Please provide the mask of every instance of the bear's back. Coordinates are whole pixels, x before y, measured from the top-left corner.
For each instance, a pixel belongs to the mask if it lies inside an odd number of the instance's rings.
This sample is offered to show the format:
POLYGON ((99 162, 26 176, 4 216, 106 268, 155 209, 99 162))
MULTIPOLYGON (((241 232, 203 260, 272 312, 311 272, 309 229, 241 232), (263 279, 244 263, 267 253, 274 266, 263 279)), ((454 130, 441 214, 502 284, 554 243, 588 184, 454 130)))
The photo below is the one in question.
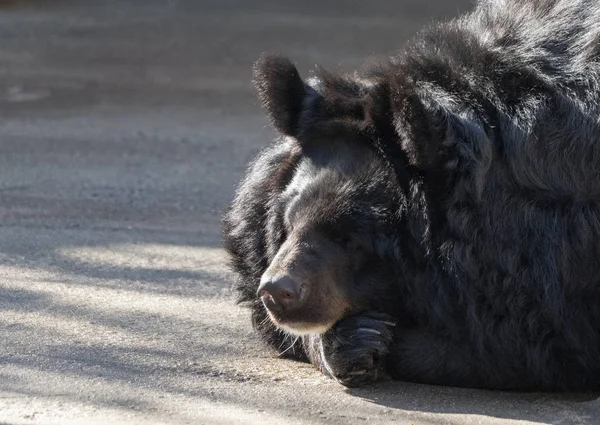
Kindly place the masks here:
POLYGON ((470 18, 464 21, 465 28, 473 28, 483 45, 504 57, 504 68, 487 70, 484 75, 499 75, 490 91, 501 101, 498 121, 502 137, 498 147, 518 189, 535 191, 540 197, 564 201, 585 202, 600 200, 600 2, 583 0, 483 1, 470 18))
POLYGON ((465 122, 465 116, 485 116, 480 123, 470 122, 487 128, 489 146, 474 146, 473 158, 483 164, 481 180, 495 180, 495 184, 504 184, 507 190, 528 191, 545 200, 584 202, 600 200, 600 73, 600 2, 579 0, 496 0, 480 2, 475 11, 458 20, 436 26, 425 31, 411 43, 399 60, 417 82, 424 96, 451 117, 449 121, 465 122))

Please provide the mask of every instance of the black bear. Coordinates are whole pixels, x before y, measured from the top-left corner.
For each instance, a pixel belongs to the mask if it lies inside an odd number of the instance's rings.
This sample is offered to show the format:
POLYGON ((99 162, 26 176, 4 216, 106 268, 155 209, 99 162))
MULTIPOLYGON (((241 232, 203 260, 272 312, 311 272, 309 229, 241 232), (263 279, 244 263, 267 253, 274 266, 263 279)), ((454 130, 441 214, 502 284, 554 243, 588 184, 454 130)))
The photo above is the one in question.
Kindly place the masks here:
POLYGON ((580 0, 500 0, 480 2, 472 13, 450 22, 433 26, 409 42, 402 53, 359 74, 341 75, 321 70, 304 82, 291 62, 281 56, 264 56, 256 63, 255 82, 268 116, 282 137, 260 154, 242 183, 224 220, 224 242, 237 275, 240 300, 250 305, 254 327, 266 342, 283 354, 309 361, 342 384, 355 387, 383 376, 425 383, 496 389, 549 390, 600 390, 600 2, 580 0))

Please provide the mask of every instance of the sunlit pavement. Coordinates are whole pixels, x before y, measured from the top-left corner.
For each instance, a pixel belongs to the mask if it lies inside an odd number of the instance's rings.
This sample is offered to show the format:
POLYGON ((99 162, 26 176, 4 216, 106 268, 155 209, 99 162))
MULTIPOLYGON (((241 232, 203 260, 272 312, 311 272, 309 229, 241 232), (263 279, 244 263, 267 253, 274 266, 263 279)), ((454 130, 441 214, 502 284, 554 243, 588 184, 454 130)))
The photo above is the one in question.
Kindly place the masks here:
POLYGON ((4 1, 0 10, 0 424, 181 424, 515 424, 599 424, 600 408, 596 395, 563 395, 498 393, 390 382, 359 390, 346 390, 313 370, 312 366, 276 358, 262 347, 251 331, 247 313, 234 305, 224 254, 220 247, 219 218, 248 162, 273 136, 258 106, 250 82, 250 66, 262 50, 290 54, 304 74, 318 62, 330 68, 349 70, 360 65, 366 57, 390 53, 435 16, 450 16, 468 8, 467 2, 411 1, 357 1, 299 2, 222 0, 4 1))

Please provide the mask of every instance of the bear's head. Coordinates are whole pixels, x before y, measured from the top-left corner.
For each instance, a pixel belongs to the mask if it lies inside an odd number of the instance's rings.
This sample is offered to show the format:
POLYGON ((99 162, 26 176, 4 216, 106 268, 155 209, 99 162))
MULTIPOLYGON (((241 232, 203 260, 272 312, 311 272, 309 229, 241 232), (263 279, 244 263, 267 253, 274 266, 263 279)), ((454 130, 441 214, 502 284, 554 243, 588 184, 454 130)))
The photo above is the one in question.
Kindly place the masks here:
POLYGON ((389 87, 385 80, 375 75, 369 80, 335 75, 322 70, 307 82, 303 81, 291 61, 278 56, 264 56, 255 66, 255 82, 262 102, 272 123, 296 153, 293 159, 280 166, 292 169, 280 191, 268 200, 265 223, 267 268, 262 274, 256 296, 263 302, 272 323, 292 334, 322 333, 346 315, 366 310, 386 310, 386 303, 395 304, 400 293, 395 282, 399 273, 397 256, 400 222, 403 216, 409 169, 422 157, 411 158, 399 150, 395 153, 388 139, 398 140, 391 113, 389 87))

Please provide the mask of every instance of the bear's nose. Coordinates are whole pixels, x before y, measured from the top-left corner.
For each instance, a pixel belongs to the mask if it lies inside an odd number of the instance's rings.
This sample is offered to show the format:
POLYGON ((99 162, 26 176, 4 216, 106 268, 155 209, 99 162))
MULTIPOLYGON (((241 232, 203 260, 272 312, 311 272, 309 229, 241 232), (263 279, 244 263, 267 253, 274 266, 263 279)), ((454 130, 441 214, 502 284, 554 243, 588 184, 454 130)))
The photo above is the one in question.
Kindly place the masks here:
POLYGON ((290 311, 298 307, 301 303, 305 292, 303 287, 295 279, 288 275, 281 275, 273 276, 263 275, 257 293, 258 297, 262 300, 265 306, 274 313, 281 313, 285 311, 290 311))

